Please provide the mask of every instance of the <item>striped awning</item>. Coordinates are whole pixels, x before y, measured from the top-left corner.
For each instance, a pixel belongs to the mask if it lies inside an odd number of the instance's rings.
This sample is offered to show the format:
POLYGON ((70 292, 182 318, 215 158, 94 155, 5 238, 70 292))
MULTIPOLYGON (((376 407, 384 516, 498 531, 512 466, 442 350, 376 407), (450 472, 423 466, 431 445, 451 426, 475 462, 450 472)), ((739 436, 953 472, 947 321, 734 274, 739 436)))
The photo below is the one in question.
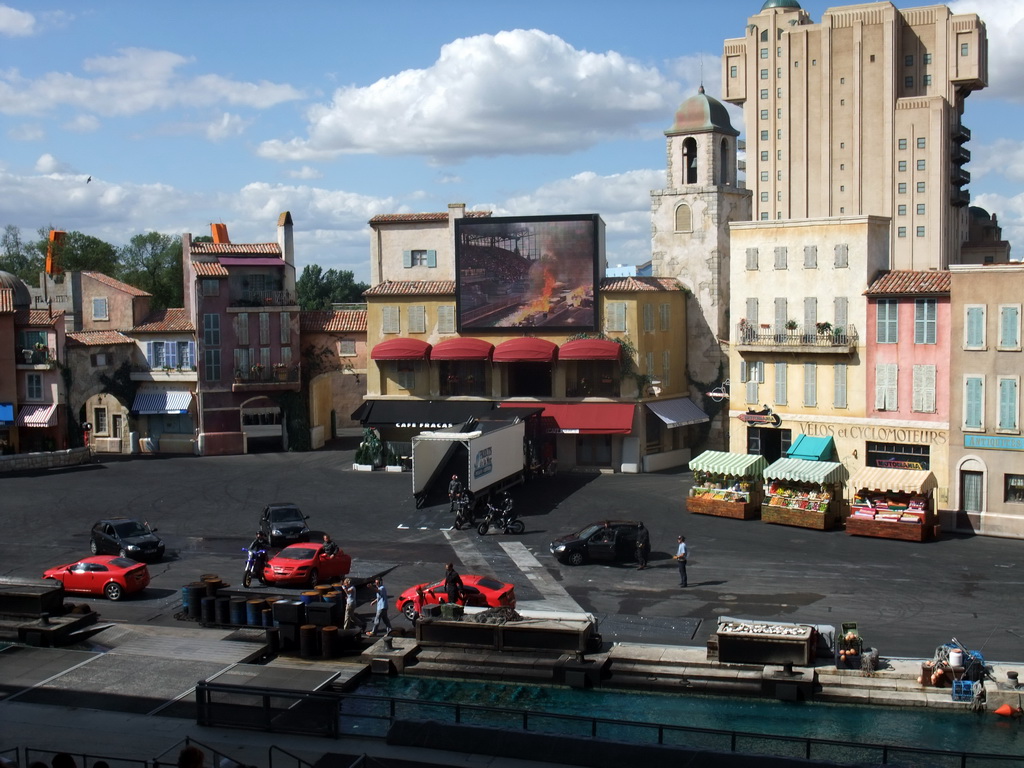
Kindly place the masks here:
POLYGON ((870 490, 924 493, 937 487, 937 481, 933 473, 927 470, 910 470, 876 467, 865 467, 855 473, 848 483, 849 487, 854 490, 866 489, 870 490))
POLYGON ((131 412, 140 415, 177 414, 184 414, 188 412, 192 399, 192 392, 182 391, 169 391, 154 393, 137 393, 131 412))
POLYGON ((684 397, 665 400, 646 402, 647 407, 665 423, 669 429, 710 421, 710 417, 688 397, 684 397))
POLYGON ((818 484, 822 485, 841 482, 846 478, 846 469, 841 463, 790 458, 782 458, 773 463, 763 470, 763 477, 767 480, 775 479, 818 484))
POLYGON ((55 426, 57 422, 57 413, 56 415, 57 404, 51 404, 47 405, 35 405, 23 406, 18 413, 17 426, 22 427, 44 428, 55 426))
POLYGON ((700 471, 734 477, 760 478, 764 470, 768 465, 767 459, 760 455, 743 454, 714 451, 707 451, 694 458, 689 463, 690 471, 700 471))

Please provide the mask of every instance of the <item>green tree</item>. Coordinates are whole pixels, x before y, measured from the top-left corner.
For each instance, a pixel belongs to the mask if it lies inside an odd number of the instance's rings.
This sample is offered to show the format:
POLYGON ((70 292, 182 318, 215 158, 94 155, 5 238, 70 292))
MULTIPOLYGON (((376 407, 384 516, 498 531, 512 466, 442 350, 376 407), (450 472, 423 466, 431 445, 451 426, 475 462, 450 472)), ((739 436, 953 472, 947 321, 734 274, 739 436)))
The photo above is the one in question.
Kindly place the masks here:
MULTIPOLYGON (((120 265, 117 249, 109 243, 77 231, 71 231, 66 234, 61 251, 58 255, 58 263, 64 272, 81 271, 96 271, 112 277, 119 273, 120 265)), ((44 250, 48 246, 48 231, 42 246, 44 250)))
POLYGON ((19 227, 12 225, 6 225, 0 239, 0 270, 13 274, 32 285, 37 284, 39 273, 45 268, 45 249, 40 252, 36 243, 27 243, 23 241, 19 227))
POLYGON ((353 303, 362 301, 362 293, 370 287, 366 283, 355 282, 353 271, 329 269, 325 273, 319 265, 313 264, 305 267, 296 284, 296 290, 300 307, 304 310, 329 310, 334 303, 353 303))
POLYGON ((179 237, 174 237, 154 232, 134 236, 120 251, 121 272, 117 277, 127 283, 152 294, 152 309, 161 309, 172 307, 181 307, 183 302, 182 245, 179 237))

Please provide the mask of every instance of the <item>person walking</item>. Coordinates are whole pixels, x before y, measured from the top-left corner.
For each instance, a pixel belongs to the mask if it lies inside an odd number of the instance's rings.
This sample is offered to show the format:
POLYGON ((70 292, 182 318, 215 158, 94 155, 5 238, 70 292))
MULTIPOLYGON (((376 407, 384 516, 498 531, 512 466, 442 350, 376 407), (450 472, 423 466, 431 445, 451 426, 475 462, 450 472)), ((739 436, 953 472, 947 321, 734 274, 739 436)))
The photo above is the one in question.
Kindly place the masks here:
POLYGON ((346 601, 343 629, 349 629, 356 625, 365 631, 365 625, 355 612, 356 602, 356 588, 352 583, 351 578, 345 578, 343 582, 342 589, 345 595, 346 601))
POLYGON ((376 597, 375 604, 376 610, 372 626, 368 636, 374 636, 377 632, 378 626, 382 625, 386 630, 384 634, 392 632, 392 626, 388 614, 388 594, 381 578, 375 578, 375 591, 376 597))
POLYGON ((678 543, 676 555, 673 556, 677 562, 680 580, 679 587, 688 587, 687 571, 686 568, 688 552, 687 546, 685 542, 685 536, 679 535, 677 538, 678 543))
POLYGON ((637 569, 639 570, 647 568, 649 554, 651 546, 649 532, 641 521, 638 526, 636 545, 637 569))
POLYGON ((444 585, 447 597, 447 601, 452 604, 458 603, 461 597, 461 592, 463 588, 463 583, 459 574, 454 568, 453 563, 448 562, 445 567, 444 585))

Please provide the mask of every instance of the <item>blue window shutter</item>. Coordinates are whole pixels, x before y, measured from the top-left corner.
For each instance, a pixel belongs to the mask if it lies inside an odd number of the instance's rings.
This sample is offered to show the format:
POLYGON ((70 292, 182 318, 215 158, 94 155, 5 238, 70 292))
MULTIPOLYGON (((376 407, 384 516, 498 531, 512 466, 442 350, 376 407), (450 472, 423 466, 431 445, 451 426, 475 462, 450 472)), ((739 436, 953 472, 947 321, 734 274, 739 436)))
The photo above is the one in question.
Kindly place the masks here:
POLYGON ((196 362, 195 341, 188 341, 188 358, 189 356, 188 365, 191 366, 196 366, 196 362))
POLYGON ((177 346, 176 342, 164 342, 165 354, 165 365, 173 368, 177 366, 177 346))
POLYGON ((437 264, 437 257, 436 250, 428 250, 426 254, 427 256, 427 264, 428 268, 436 268, 437 264))
POLYGON ((146 355, 147 361, 151 369, 153 366, 153 342, 149 341, 150 342, 146 342, 146 355))
POLYGON ((409 250, 405 250, 403 253, 403 268, 412 268, 412 252, 409 250))

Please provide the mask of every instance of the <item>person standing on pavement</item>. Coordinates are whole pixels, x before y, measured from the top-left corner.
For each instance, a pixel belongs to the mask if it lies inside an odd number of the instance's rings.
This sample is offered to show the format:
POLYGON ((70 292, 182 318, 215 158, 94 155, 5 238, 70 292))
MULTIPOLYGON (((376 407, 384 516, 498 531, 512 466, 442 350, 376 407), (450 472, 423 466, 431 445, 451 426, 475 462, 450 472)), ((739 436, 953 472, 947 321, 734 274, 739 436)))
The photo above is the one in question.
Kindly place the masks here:
POLYGON ((371 630, 368 634, 370 636, 377 634, 377 627, 382 624, 388 634, 392 631, 392 626, 388 614, 388 594, 381 578, 375 578, 375 593, 376 597, 375 602, 376 611, 371 630))
POLYGON ((447 597, 447 601, 452 604, 456 604, 460 600, 463 583, 459 574, 454 568, 453 563, 448 562, 445 567, 444 585, 447 597))
POLYGON ((676 555, 673 556, 677 562, 680 579, 679 587, 687 587, 688 583, 686 566, 688 553, 687 546, 685 542, 685 536, 679 535, 677 538, 678 543, 676 555))
POLYGON ((448 493, 450 501, 450 507, 452 512, 456 511, 456 506, 462 495, 462 484, 457 475, 453 473, 448 489, 448 493))
POLYGON ((343 582, 342 589, 345 595, 346 601, 343 629, 349 629, 358 624, 363 630, 366 627, 355 613, 356 603, 356 588, 352 583, 351 578, 345 578, 343 582))
POLYGON ((647 567, 650 550, 650 538, 648 530, 641 521, 638 526, 636 545, 637 567, 638 571, 647 567))

